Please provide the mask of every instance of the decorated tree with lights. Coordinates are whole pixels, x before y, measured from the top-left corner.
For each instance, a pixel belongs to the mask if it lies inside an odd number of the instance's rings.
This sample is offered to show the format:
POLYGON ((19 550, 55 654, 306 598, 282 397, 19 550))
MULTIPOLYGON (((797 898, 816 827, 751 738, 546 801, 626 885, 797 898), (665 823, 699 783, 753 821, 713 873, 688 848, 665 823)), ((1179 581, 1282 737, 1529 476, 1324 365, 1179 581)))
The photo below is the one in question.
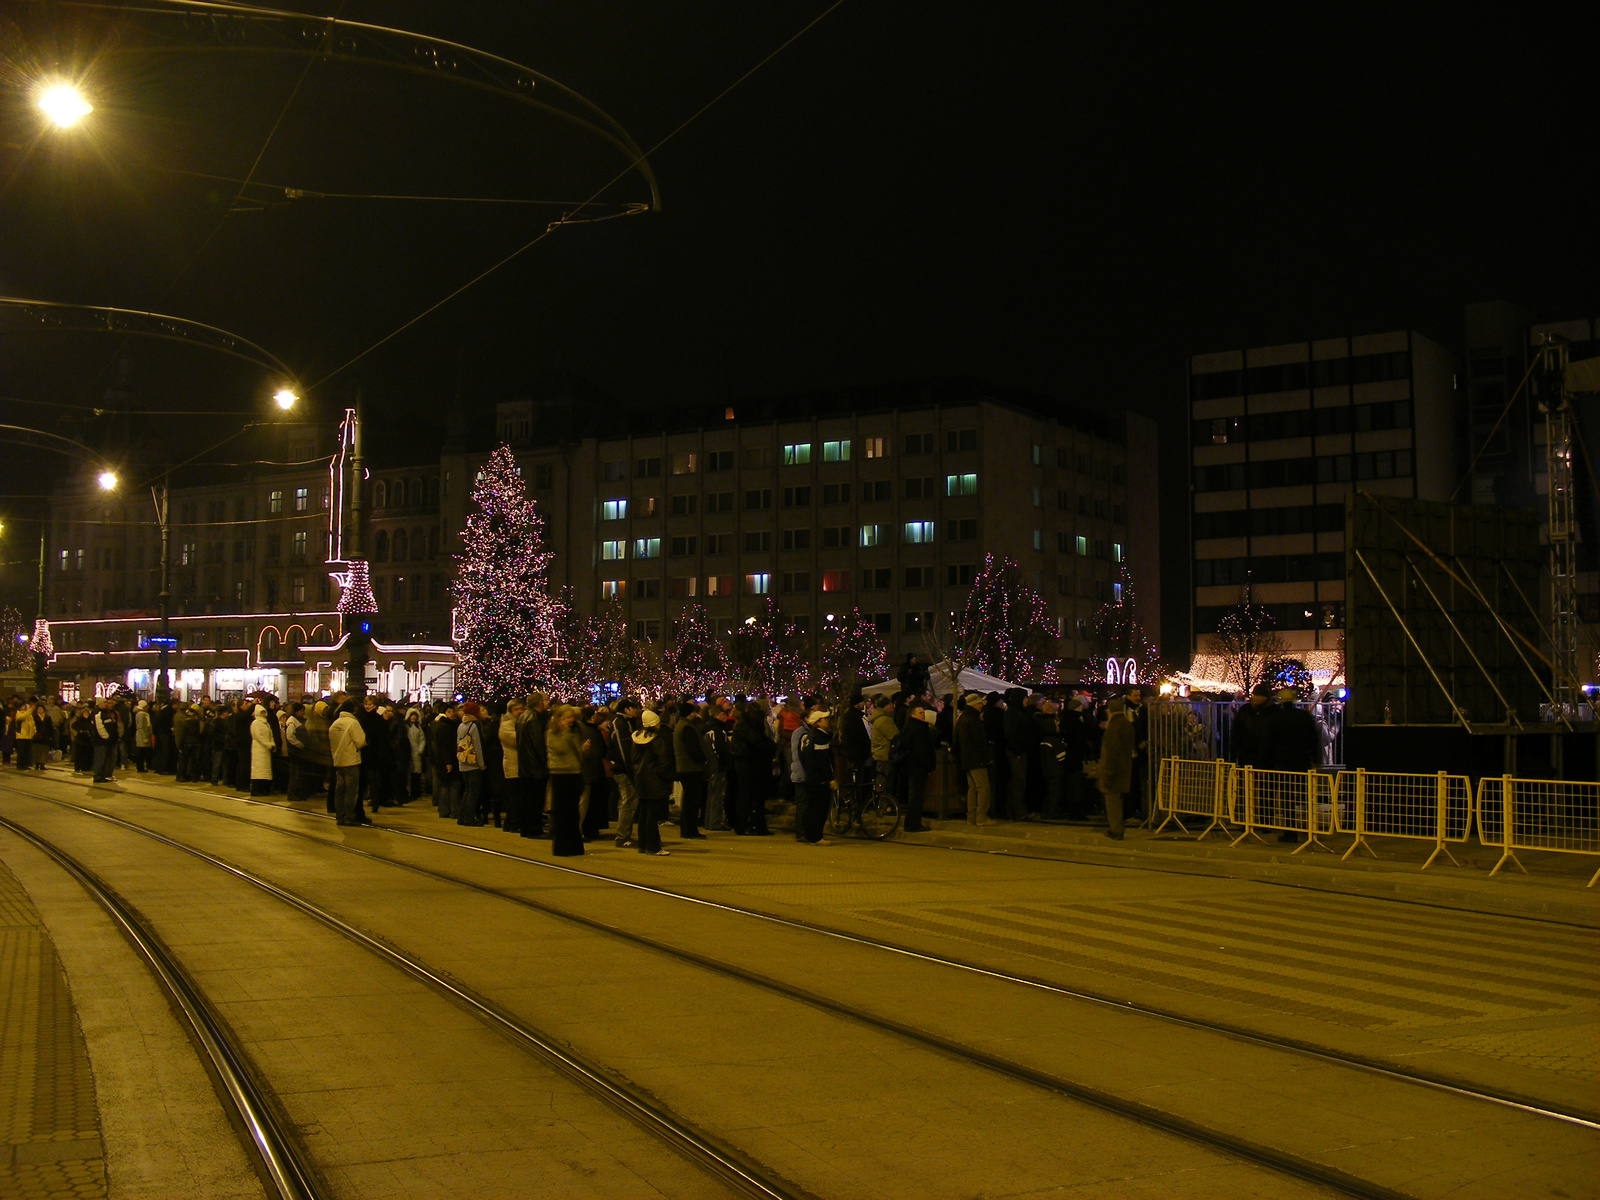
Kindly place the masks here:
POLYGON ((1090 635, 1093 652, 1091 666, 1097 677, 1113 682, 1131 683, 1151 681, 1159 677, 1162 669, 1158 663, 1158 650, 1148 638, 1136 615, 1136 598, 1131 573, 1123 564, 1110 599, 1097 608, 1090 621, 1090 635), (1137 666, 1132 678, 1127 677, 1126 664, 1131 658, 1137 666), (1118 665, 1108 673, 1108 660, 1118 665))
POLYGON ((745 693, 770 695, 790 692, 808 672, 791 624, 776 601, 767 596, 758 612, 736 627, 729 641, 728 656, 733 682, 745 693))
POLYGON ((827 693, 848 696, 860 681, 875 681, 886 678, 888 673, 888 658, 886 648, 873 619, 853 607, 849 612, 837 615, 823 633, 819 665, 819 683, 827 693))
POLYGON ((727 666, 723 648, 715 636, 710 619, 704 607, 698 604, 689 604, 675 621, 671 648, 663 655, 663 666, 668 687, 675 692, 698 695, 726 686, 727 666))
POLYGON ((565 606, 549 592, 547 574, 550 555, 544 548, 543 519, 528 496, 512 451, 504 443, 495 449, 477 476, 471 498, 473 510, 466 519, 453 594, 461 636, 458 648, 458 689, 470 698, 502 700, 556 680, 562 656, 558 633, 565 606))
POLYGON ((31 626, 26 625, 19 611, 8 605, 0 608, 0 669, 13 670, 26 666, 29 660, 31 626))
POLYGON ((969 666, 1011 682, 1033 678, 1054 656, 1054 634, 1045 600, 1029 585, 1016 561, 988 554, 975 577, 962 610, 952 614, 944 629, 935 635, 935 653, 950 660, 956 672, 969 666))
POLYGON ((1253 602, 1250 585, 1246 585, 1238 602, 1224 613, 1213 636, 1214 645, 1224 664, 1224 680, 1237 685, 1240 691, 1248 693, 1258 684, 1271 683, 1280 670, 1287 653, 1287 644, 1275 628, 1276 623, 1266 607, 1253 602))

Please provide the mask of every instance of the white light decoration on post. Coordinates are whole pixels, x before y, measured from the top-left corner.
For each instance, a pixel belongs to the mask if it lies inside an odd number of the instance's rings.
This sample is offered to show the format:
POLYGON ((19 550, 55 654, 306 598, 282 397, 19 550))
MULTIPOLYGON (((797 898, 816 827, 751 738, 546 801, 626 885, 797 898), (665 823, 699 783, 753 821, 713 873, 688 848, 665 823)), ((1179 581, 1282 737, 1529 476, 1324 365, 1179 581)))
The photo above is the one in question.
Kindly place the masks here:
POLYGON ((333 575, 342 588, 337 607, 341 615, 377 613, 377 603, 370 584, 368 563, 364 560, 356 560, 349 563, 347 572, 333 575))
POLYGON ((34 630, 29 645, 29 653, 37 655, 41 655, 48 659, 53 657, 55 652, 48 622, 43 616, 36 618, 34 630))

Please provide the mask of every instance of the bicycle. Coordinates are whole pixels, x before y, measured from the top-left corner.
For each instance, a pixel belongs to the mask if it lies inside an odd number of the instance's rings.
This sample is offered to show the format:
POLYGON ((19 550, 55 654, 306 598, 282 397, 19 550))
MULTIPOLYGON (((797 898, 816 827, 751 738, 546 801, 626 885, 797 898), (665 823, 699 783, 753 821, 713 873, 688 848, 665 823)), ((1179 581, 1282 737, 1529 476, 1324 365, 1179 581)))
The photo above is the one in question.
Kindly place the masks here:
POLYGON ((833 795, 827 822, 829 832, 843 836, 854 828, 862 837, 881 840, 892 834, 899 825, 901 818, 900 808, 895 798, 879 784, 874 766, 870 764, 858 772, 855 780, 842 784, 833 795), (873 772, 872 782, 863 785, 860 776, 869 771, 873 772))

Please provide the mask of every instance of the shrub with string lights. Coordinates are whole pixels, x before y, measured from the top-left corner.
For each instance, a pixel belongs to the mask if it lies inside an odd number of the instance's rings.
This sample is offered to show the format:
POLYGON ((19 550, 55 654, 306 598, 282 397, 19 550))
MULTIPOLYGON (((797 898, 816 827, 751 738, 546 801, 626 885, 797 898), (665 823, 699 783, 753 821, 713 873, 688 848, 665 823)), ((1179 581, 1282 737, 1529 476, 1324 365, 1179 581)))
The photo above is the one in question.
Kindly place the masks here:
POLYGON ((543 518, 527 493, 512 451, 504 443, 495 449, 476 478, 471 497, 473 510, 467 517, 453 595, 462 636, 458 649, 458 687, 464 695, 479 699, 502 700, 554 682, 561 653, 557 627, 564 607, 549 591, 547 573, 551 555, 544 549, 543 518))
POLYGON ((791 624, 776 601, 767 596, 758 612, 735 627, 728 646, 728 657, 734 681, 741 690, 752 695, 786 694, 794 690, 808 672, 791 624))
POLYGON ((852 607, 849 612, 836 615, 823 631, 819 667, 819 683, 825 692, 832 694, 839 692, 842 683, 875 682, 888 676, 888 653, 873 618, 852 607))

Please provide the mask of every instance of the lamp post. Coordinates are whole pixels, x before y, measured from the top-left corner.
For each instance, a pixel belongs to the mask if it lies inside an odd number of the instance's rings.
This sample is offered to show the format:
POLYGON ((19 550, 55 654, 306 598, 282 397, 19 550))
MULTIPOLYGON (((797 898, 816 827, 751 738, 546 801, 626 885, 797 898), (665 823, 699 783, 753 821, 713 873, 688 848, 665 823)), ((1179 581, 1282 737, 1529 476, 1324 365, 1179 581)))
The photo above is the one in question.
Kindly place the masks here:
POLYGON ((46 670, 52 650, 50 643, 46 618, 44 590, 45 585, 46 549, 45 527, 41 525, 39 547, 37 613, 34 632, 30 644, 34 673, 35 695, 43 695, 46 687, 46 670))
POLYGON ((158 594, 159 633, 155 641, 158 651, 158 666, 154 694, 158 706, 170 702, 169 657, 170 651, 175 645, 176 640, 170 633, 170 544, 169 495, 170 473, 164 473, 158 489, 153 486, 152 492, 156 507, 160 534, 160 590, 158 594))
POLYGON ((371 618, 375 615, 376 601, 371 588, 365 549, 364 467, 362 422, 363 386, 357 382, 350 420, 350 522, 341 556, 346 560, 347 571, 339 606, 345 626, 347 655, 346 690, 359 703, 366 695, 365 669, 370 656, 371 618))

